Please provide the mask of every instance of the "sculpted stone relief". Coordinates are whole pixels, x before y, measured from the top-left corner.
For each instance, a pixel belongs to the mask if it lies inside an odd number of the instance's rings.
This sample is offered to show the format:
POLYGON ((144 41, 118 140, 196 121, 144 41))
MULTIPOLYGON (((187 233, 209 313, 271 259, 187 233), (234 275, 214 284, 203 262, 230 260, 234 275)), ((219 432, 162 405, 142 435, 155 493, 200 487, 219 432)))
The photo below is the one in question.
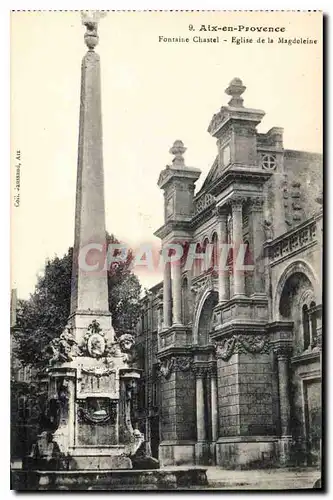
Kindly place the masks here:
POLYGON ((172 356, 159 362, 159 373, 167 379, 171 376, 172 371, 187 371, 191 369, 193 361, 193 358, 189 356, 172 356))
POLYGON ((118 357, 122 357, 125 363, 130 363, 133 359, 133 348, 135 340, 131 334, 126 333, 121 335, 118 340, 112 343, 106 336, 106 332, 103 332, 98 322, 94 319, 89 326, 80 344, 76 340, 71 327, 67 326, 59 338, 52 339, 48 347, 47 352, 50 364, 66 362, 71 362, 76 356, 87 356, 99 359, 103 357, 107 358, 118 357))
POLYGON ((233 354, 248 353, 256 354, 259 353, 270 353, 270 346, 269 342, 267 338, 260 335, 255 335, 237 334, 216 343, 216 357, 221 359, 227 362, 233 354))
POLYGON ((52 340, 48 346, 47 353, 50 357, 49 361, 51 365, 56 362, 68 362, 72 361, 74 356, 79 355, 79 349, 71 328, 67 326, 64 331, 59 337, 52 340))

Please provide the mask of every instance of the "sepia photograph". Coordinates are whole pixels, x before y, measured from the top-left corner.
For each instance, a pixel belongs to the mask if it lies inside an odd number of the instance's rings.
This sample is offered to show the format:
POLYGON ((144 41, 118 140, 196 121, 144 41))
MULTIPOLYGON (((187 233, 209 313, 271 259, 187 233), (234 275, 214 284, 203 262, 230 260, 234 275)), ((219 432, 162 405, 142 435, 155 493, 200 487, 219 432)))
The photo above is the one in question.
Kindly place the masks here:
POLYGON ((323 13, 318 11, 11 11, 10 18, 11 111, 10 185, 11 251, 10 353, 10 489, 17 491, 270 491, 323 489, 322 459, 325 442, 322 427, 323 89, 323 13))

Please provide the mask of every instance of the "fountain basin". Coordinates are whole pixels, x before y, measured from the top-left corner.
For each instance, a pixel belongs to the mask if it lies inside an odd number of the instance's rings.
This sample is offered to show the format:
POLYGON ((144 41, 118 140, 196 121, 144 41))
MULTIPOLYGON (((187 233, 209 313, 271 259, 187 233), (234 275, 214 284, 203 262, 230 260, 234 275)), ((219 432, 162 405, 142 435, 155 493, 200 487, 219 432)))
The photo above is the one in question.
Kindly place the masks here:
POLYGON ((66 490, 73 491, 77 490, 90 491, 98 490, 102 491, 115 490, 161 490, 186 489, 192 486, 207 486, 206 468, 192 467, 187 468, 170 468, 150 470, 79 470, 57 471, 34 471, 18 470, 12 469, 11 474, 11 489, 18 491, 53 491, 66 490))

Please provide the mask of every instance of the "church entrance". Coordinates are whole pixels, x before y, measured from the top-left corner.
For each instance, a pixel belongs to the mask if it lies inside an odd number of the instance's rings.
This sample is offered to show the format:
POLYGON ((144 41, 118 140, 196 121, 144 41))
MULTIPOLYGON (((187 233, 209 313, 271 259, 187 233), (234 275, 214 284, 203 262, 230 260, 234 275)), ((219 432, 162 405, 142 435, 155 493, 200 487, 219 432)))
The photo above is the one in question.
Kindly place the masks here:
MULTIPOLYGON (((209 465, 215 463, 215 453, 214 448, 217 437, 216 432, 217 409, 215 403, 212 408, 212 400, 216 393, 216 374, 206 369, 204 369, 196 373, 196 418, 197 434, 196 457, 196 463, 209 465)), ((197 331, 198 357, 201 361, 208 360, 209 352, 207 348, 211 342, 210 339, 210 333, 212 330, 213 311, 218 302, 218 293, 212 290, 208 295, 201 308, 197 331)))
POLYGON ((289 276, 284 285, 280 300, 279 309, 280 319, 292 321, 294 326, 293 335, 293 344, 290 362, 290 393, 291 415, 291 430, 293 441, 293 460, 299 465, 315 465, 320 462, 321 444, 321 422, 322 418, 321 391, 321 381, 320 350, 318 346, 318 337, 315 296, 313 286, 307 275, 303 272, 295 272, 289 276))

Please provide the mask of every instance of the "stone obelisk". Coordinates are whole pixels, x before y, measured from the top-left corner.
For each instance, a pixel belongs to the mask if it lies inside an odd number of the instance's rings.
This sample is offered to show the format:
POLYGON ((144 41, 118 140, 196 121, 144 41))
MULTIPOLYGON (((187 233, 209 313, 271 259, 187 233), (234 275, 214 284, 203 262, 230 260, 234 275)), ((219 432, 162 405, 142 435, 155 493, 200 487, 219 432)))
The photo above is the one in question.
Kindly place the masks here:
POLYGON ((86 27, 85 40, 88 50, 82 60, 81 79, 81 95, 79 133, 75 220, 75 237, 73 257, 72 285, 71 296, 71 315, 70 322, 77 340, 80 340, 82 331, 90 324, 93 319, 97 320, 104 331, 108 331, 112 341, 114 336, 108 302, 107 270, 105 265, 106 241, 103 154, 100 68, 100 57, 94 50, 99 40, 97 32, 98 22, 103 13, 94 11, 82 13, 82 22, 86 27))

